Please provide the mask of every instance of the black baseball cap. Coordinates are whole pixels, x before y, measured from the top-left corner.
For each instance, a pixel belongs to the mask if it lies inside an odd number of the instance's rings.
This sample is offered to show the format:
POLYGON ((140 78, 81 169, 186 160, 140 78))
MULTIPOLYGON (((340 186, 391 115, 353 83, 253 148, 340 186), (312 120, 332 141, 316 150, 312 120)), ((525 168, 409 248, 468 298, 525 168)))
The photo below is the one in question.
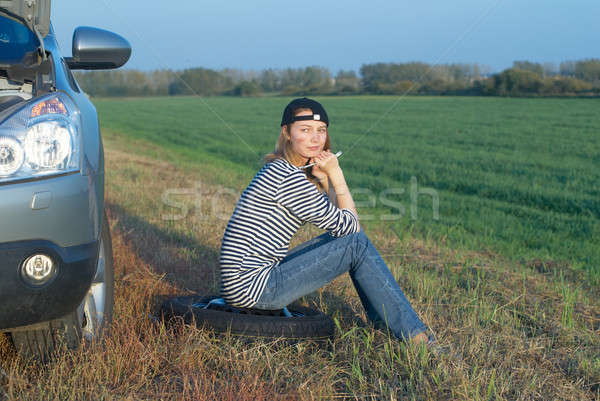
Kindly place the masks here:
POLYGON ((304 97, 292 100, 286 107, 284 110, 282 118, 281 126, 292 123, 296 121, 311 120, 324 121, 328 127, 329 123, 327 113, 321 104, 315 100, 304 97), (311 110, 313 114, 312 115, 294 116, 293 111, 299 108, 307 108, 311 110))

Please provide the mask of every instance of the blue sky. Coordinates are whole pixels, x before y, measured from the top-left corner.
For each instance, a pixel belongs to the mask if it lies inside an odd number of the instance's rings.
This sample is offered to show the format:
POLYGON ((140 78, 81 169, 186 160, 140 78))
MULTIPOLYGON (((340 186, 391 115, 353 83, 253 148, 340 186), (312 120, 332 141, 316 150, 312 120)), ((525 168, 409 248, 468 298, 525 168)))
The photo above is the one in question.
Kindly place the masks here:
POLYGON ((334 73, 341 69, 358 70, 363 63, 422 61, 430 63, 475 62, 492 67, 492 71, 499 71, 510 66, 515 59, 558 63, 565 60, 600 57, 600 0, 555 1, 551 0, 424 0, 420 2, 371 0, 367 2, 352 0, 340 1, 284 2, 272 0, 240 1, 221 1, 183 0, 171 2, 131 0, 54 0, 52 7, 53 24, 64 55, 70 55, 72 32, 76 26, 85 25, 99 27, 117 32, 129 40, 133 48, 132 58, 126 67, 147 70, 162 68, 180 69, 199 66, 217 69, 229 67, 250 70, 317 65, 327 67, 334 73))

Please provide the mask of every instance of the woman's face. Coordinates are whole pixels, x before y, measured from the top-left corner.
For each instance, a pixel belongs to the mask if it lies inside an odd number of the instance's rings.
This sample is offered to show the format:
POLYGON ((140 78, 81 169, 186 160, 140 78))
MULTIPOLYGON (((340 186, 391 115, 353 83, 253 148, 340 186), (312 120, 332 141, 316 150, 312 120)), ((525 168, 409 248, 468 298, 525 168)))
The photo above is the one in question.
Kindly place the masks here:
MULTIPOLYGON (((327 137, 327 126, 325 122, 313 120, 306 120, 304 121, 297 121, 291 124, 289 130, 290 140, 292 145, 292 149, 300 156, 304 159, 303 164, 309 159, 318 155, 323 150, 327 137)), ((301 111, 296 115, 300 116, 313 114, 309 111, 301 111)))

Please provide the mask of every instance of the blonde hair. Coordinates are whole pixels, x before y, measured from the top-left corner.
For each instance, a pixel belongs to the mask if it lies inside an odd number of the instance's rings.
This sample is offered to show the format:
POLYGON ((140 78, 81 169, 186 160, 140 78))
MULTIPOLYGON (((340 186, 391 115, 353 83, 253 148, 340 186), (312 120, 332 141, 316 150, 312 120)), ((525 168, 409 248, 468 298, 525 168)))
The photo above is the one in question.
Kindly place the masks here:
MULTIPOLYGON (((277 159, 284 159, 294 165, 301 158, 294 150, 292 146, 291 141, 288 137, 290 134, 290 125, 285 124, 281 128, 275 151, 264 156, 265 164, 277 159)), ((319 191, 323 191, 324 187, 320 183, 316 177, 312 173, 312 167, 307 167, 304 171, 309 181, 315 185, 319 191)), ((300 108, 292 110, 295 116, 304 111, 312 112, 312 110, 308 108, 300 108)), ((330 149, 330 140, 329 133, 327 130, 326 140, 324 145, 324 149, 330 149)))

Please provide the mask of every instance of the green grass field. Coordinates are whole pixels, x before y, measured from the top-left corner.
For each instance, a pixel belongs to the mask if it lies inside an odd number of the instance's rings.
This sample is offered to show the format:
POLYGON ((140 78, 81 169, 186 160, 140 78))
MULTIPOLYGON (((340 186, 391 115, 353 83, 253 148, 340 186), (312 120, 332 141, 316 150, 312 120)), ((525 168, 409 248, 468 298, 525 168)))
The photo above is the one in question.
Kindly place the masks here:
MULTIPOLYGON (((333 149, 345 151, 340 162, 361 214, 373 216, 366 224, 383 224, 401 236, 408 234, 446 242, 449 246, 467 249, 489 249, 517 261, 539 259, 551 266, 559 265, 586 272, 585 279, 595 286, 600 281, 600 99, 525 99, 452 97, 334 97, 320 99, 328 111, 333 149), (415 179, 418 189, 433 188, 439 196, 439 219, 433 219, 433 196, 421 195, 411 201, 411 176, 415 179), (392 220, 380 220, 381 213, 394 215, 392 220), (389 207, 391 201, 403 206, 389 207), (416 217, 411 212, 411 206, 416 208, 416 217)), ((262 156, 273 149, 279 130, 279 123, 287 98, 183 98, 112 99, 95 100, 107 138, 117 133, 131 139, 150 142, 163 148, 166 157, 181 163, 212 164, 221 169, 214 181, 239 189, 250 180, 260 165, 262 156)))
MULTIPOLYGON (((103 341, 87 344, 73 351, 63 350, 48 365, 18 357, 8 337, 0 334, 0 400, 250 400, 254 401, 335 399, 370 400, 600 400, 600 302, 598 280, 600 123, 596 114, 599 100, 406 97, 396 104, 392 97, 320 98, 330 114, 334 150, 345 151, 339 162, 357 199, 375 195, 375 206, 358 206, 360 216, 377 216, 360 222, 420 317, 449 353, 436 355, 421 347, 398 340, 370 325, 347 273, 296 302, 320 309, 336 320, 335 338, 322 349, 303 342, 287 348, 275 340, 247 344, 238 338, 189 325, 167 325, 149 318, 165 298, 177 295, 216 293, 219 283, 218 257, 221 238, 238 196, 256 172, 263 154, 272 150, 277 137, 281 111, 289 99, 279 98, 191 98, 95 99, 102 123, 106 162, 105 204, 111 229, 115 267, 115 313, 109 335, 103 341), (439 220, 432 218, 432 196, 419 194, 416 220, 410 217, 410 185, 413 175, 419 188, 432 188, 439 194, 439 220), (380 197, 384 190, 405 190, 387 198, 401 203, 406 213, 397 220, 382 220, 378 216, 400 212, 386 206, 380 197), (165 219, 165 214, 182 213, 165 203, 163 196, 173 189, 180 192, 174 198, 189 209, 182 219, 165 219)), ((305 224, 291 242, 292 247, 323 232, 305 224)))

